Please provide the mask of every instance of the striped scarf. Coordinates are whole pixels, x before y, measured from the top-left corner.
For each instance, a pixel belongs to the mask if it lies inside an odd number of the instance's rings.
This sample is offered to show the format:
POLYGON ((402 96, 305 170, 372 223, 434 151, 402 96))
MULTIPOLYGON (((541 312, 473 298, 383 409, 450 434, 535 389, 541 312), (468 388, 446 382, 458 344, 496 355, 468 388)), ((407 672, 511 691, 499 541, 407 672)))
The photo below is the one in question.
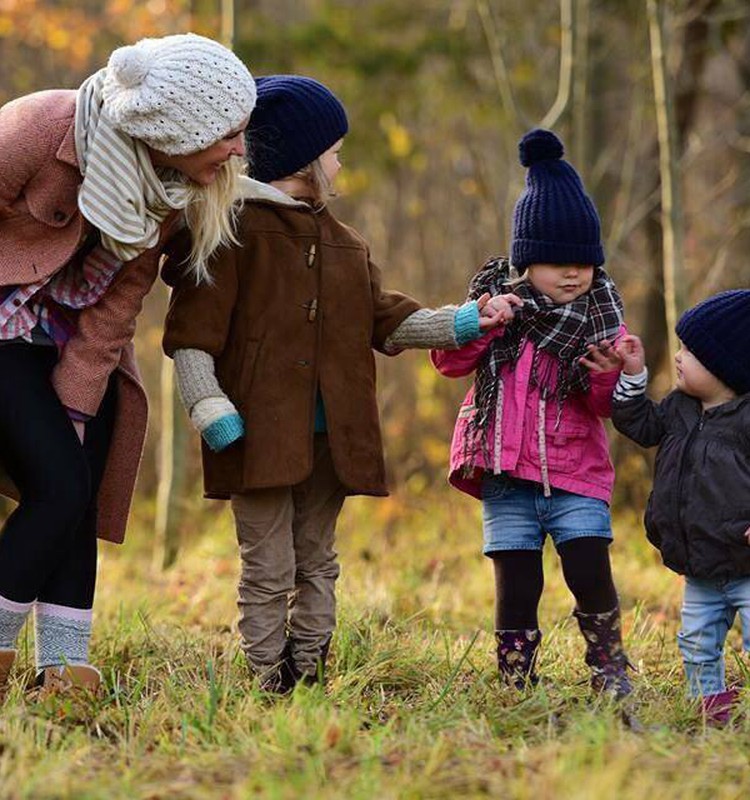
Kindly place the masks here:
MULTIPOLYGON (((498 440, 502 403, 502 382, 499 376, 502 366, 508 364, 514 369, 526 341, 531 341, 535 348, 530 380, 532 387, 538 387, 542 401, 555 398, 558 409, 558 420, 563 403, 571 393, 586 393, 590 387, 588 370, 578 362, 587 352, 587 345, 615 338, 623 322, 623 306, 615 284, 602 268, 596 267, 591 289, 570 303, 556 304, 526 281, 510 284, 510 263, 502 257, 489 260, 473 278, 469 288, 469 299, 476 299, 488 291, 491 295, 513 293, 524 299, 524 306, 518 309, 512 322, 506 326, 503 337, 494 338, 477 366, 475 380, 475 414, 467 427, 465 443, 468 451, 475 451, 479 444, 487 451, 486 432, 494 421, 498 440), (541 358, 543 352, 553 358, 541 358)), ((497 440, 495 460, 499 458, 497 440)))
POLYGON ((84 217, 99 229, 103 246, 123 261, 130 261, 157 243, 161 223, 172 210, 185 208, 188 201, 188 190, 185 183, 179 180, 162 181, 152 165, 147 145, 114 128, 103 107, 102 88, 105 69, 101 69, 82 84, 77 94, 75 120, 75 147, 83 180, 78 197, 78 206, 84 217))

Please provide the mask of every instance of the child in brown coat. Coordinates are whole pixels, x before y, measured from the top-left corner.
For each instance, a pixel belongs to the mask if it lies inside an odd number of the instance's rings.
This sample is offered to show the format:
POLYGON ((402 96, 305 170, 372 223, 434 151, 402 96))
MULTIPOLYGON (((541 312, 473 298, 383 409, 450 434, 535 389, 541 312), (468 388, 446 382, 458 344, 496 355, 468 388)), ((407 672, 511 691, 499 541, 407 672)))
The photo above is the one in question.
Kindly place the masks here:
POLYGON ((206 497, 231 499, 242 561, 239 591, 240 627, 244 652, 265 688, 287 692, 299 679, 320 679, 335 623, 335 584, 339 571, 334 544, 334 526, 346 495, 387 493, 376 397, 373 349, 392 355, 406 348, 456 347, 477 337, 499 320, 487 304, 489 294, 462 306, 428 310, 407 295, 382 289, 380 270, 371 262, 366 241, 332 215, 325 202, 340 166, 338 154, 349 125, 343 105, 322 83, 301 76, 272 76, 257 80, 258 102, 247 132, 251 178, 247 180, 236 245, 224 248, 208 266, 212 281, 198 284, 188 276, 177 280, 167 320, 164 347, 175 360, 181 395, 192 420, 203 436, 203 462, 206 497))

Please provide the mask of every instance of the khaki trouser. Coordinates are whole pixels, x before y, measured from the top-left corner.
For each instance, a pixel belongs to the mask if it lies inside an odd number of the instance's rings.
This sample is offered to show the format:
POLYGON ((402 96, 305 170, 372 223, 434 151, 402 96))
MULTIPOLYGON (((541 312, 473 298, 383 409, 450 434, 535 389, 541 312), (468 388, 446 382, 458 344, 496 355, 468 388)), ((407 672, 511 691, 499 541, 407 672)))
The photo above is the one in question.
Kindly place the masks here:
POLYGON ((231 496, 242 563, 238 602, 242 647, 252 667, 262 674, 282 660, 285 647, 289 644, 294 665, 300 674, 315 675, 317 664, 335 628, 335 583, 340 571, 334 546, 335 524, 345 498, 345 491, 335 473, 326 435, 315 435, 313 472, 309 478, 294 486, 254 490, 231 496))

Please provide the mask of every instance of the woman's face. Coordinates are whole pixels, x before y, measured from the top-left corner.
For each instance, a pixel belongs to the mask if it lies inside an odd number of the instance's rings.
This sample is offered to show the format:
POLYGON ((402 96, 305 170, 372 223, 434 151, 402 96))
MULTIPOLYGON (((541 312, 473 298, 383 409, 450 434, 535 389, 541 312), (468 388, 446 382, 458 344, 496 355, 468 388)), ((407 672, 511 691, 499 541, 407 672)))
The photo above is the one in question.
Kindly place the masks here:
POLYGON ((571 302, 591 289, 593 279, 594 267, 589 265, 567 264, 533 264, 528 267, 528 278, 534 287, 552 300, 555 304, 565 304, 571 302))
POLYGON ((149 149, 154 166, 170 167, 179 171, 191 181, 202 186, 207 186, 213 183, 216 179, 222 166, 233 156, 245 156, 244 132, 249 120, 248 117, 239 128, 232 131, 213 145, 194 153, 179 155, 169 155, 159 151, 149 149))

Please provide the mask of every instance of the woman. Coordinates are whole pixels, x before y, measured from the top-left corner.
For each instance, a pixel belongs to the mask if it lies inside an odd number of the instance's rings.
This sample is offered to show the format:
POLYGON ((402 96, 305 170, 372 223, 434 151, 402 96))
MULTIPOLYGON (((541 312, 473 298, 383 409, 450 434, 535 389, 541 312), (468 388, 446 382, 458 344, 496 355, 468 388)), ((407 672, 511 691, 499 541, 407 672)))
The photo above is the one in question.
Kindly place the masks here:
POLYGON ((107 66, 88 78, 78 90, 39 91, 0 107, 0 376, 0 462, 8 475, 1 489, 20 501, 0 533, 0 691, 15 659, 15 640, 30 610, 35 607, 38 672, 45 685, 98 687, 101 675, 89 663, 88 650, 96 573, 97 536, 121 543, 145 435, 147 404, 135 361, 132 341, 136 317, 157 274, 159 260, 175 230, 187 226, 193 236, 188 266, 198 278, 211 251, 232 238, 237 179, 244 154, 243 134, 255 102, 255 84, 246 67, 224 46, 191 33, 147 40, 113 51, 107 66))

